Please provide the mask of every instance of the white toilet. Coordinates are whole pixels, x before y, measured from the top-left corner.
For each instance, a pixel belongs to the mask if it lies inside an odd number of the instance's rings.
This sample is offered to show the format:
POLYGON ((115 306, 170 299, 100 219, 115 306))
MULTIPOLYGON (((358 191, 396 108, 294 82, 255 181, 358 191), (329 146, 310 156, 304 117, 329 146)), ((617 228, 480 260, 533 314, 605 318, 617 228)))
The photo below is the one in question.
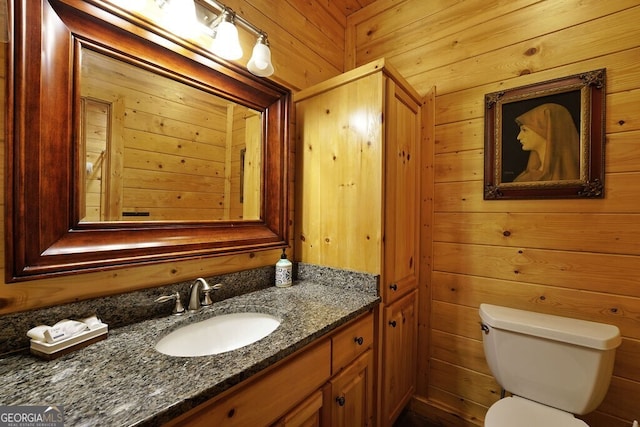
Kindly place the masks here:
POLYGON ((485 418, 485 427, 589 427, 586 423, 576 418, 572 414, 585 414, 594 410, 602 401, 608 389, 614 364, 615 350, 621 343, 620 331, 616 326, 520 310, 481 303, 480 314, 482 321, 484 353, 490 369, 499 384, 514 396, 501 399, 490 407, 485 418))

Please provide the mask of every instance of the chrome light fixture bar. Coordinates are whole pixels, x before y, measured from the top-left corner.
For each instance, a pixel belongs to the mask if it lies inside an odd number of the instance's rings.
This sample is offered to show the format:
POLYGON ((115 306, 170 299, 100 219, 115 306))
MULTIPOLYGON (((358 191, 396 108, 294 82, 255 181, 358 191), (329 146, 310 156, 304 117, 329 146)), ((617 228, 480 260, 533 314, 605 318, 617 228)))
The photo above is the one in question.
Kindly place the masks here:
POLYGON ((268 77, 274 73, 274 68, 271 61, 271 53, 266 32, 257 27, 225 5, 215 0, 155 0, 156 4, 162 9, 167 11, 168 28, 185 36, 189 27, 193 28, 198 26, 195 21, 191 19, 192 15, 196 19, 195 9, 196 3, 207 11, 215 14, 215 18, 211 20, 207 19, 204 25, 206 31, 213 39, 210 50, 216 55, 226 60, 237 60, 241 58, 243 53, 239 40, 236 24, 238 24, 258 37, 250 59, 247 64, 247 68, 252 74, 262 77, 268 77), (175 25, 176 20, 184 21, 179 27, 175 25), (175 12, 180 9, 180 13, 175 12))

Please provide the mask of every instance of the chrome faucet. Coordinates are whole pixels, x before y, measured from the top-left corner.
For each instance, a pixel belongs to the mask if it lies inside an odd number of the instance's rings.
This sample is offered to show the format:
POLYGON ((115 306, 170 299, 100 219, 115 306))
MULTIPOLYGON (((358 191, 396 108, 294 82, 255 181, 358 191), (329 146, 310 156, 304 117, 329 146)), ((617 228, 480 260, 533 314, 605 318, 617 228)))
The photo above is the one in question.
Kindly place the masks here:
POLYGON ((204 287, 208 287, 208 285, 204 279, 198 278, 190 287, 189 300, 188 309, 190 312, 197 311, 201 309, 202 305, 200 298, 200 294, 204 287))
POLYGON ((210 295, 211 290, 219 289, 223 284, 217 284, 212 287, 208 285, 205 279, 199 277, 190 287, 189 304, 187 309, 191 312, 198 311, 204 306, 212 305, 212 301, 210 295), (200 297, 202 292, 202 298, 200 297))

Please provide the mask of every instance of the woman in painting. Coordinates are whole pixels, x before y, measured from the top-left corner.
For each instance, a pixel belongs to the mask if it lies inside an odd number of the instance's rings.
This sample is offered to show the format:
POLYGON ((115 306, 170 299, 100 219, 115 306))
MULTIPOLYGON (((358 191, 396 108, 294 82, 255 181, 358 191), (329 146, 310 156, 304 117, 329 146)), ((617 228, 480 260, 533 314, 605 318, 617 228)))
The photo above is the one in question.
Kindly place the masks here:
POLYGON ((526 169, 514 179, 514 182, 570 180, 579 179, 579 135, 570 113, 564 106, 553 103, 547 103, 536 107, 521 115, 515 119, 520 128, 517 138, 522 145, 522 149, 530 152, 526 169))

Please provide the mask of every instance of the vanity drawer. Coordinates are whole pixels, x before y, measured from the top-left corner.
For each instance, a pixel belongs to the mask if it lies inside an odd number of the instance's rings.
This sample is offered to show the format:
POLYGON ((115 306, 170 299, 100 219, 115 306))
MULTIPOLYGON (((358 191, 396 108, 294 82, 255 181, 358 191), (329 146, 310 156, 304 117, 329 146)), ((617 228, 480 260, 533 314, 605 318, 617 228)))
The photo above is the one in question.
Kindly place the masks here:
POLYGON ((332 374, 336 373, 373 345, 374 334, 373 315, 369 314, 355 321, 332 337, 332 374))

